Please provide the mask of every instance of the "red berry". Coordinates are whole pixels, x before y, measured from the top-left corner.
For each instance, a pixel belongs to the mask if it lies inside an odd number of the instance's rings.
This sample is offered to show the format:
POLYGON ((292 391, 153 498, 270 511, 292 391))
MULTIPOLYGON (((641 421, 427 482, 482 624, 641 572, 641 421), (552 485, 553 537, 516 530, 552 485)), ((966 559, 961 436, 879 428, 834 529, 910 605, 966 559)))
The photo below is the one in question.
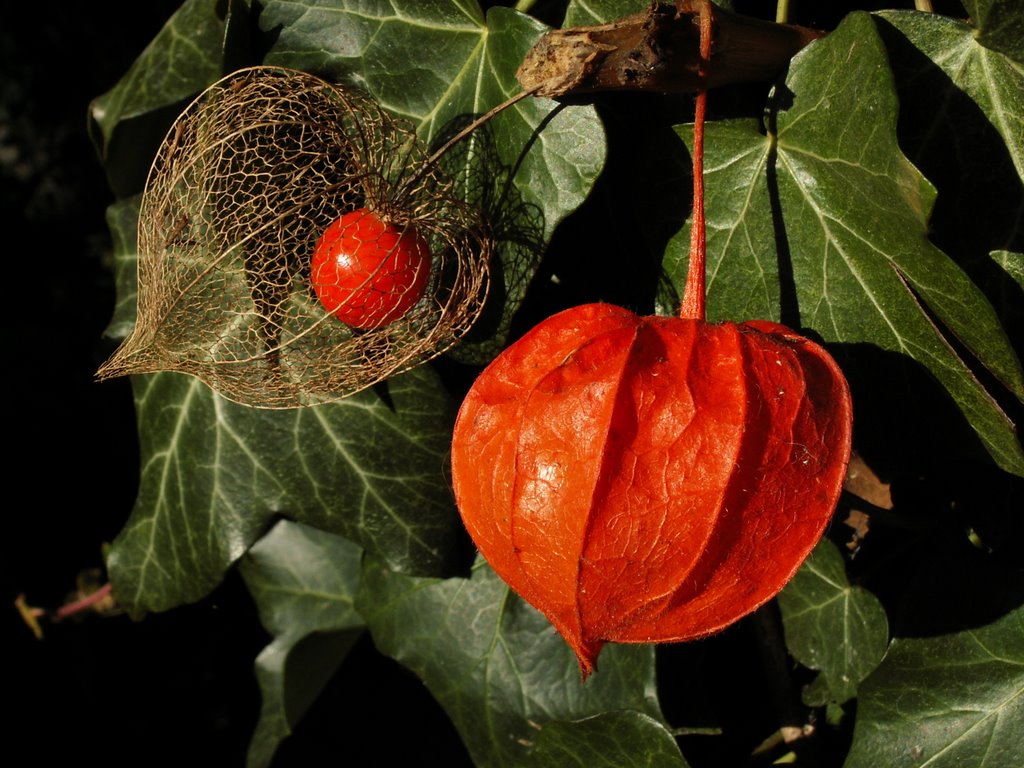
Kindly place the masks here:
POLYGON ((391 323, 406 314, 424 295, 431 267, 431 253, 428 245, 412 226, 400 228, 386 222, 376 213, 365 207, 345 214, 330 224, 319 239, 312 260, 311 277, 313 288, 325 309, 347 325, 361 329, 375 329, 391 323))

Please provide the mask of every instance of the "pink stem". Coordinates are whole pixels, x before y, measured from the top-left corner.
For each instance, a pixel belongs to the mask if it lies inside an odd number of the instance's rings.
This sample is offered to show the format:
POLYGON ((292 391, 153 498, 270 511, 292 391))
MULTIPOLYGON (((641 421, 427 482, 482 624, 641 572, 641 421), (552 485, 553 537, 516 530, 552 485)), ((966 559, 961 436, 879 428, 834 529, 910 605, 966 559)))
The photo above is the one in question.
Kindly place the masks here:
POLYGON ((62 606, 52 613, 52 620, 58 621, 85 610, 106 598, 111 593, 112 585, 108 582, 94 592, 79 600, 62 606))

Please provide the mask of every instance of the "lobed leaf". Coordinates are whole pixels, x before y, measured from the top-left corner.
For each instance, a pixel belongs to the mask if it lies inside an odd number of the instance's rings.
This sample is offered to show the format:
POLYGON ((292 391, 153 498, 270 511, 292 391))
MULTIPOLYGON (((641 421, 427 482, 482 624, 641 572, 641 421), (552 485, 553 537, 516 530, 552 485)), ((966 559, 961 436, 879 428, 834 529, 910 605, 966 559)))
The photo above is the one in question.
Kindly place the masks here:
POLYGON ((115 86, 91 102, 89 110, 89 129, 115 192, 121 197, 139 192, 158 144, 171 120, 192 96, 223 74, 231 55, 228 45, 229 31, 249 13, 241 2, 214 0, 186 0, 115 86))
MULTIPOLYGON (((1024 475, 1024 455, 1013 424, 956 351, 961 343, 1015 393, 1024 393, 1024 372, 991 303, 959 266, 928 241, 928 220, 935 191, 902 154, 896 140, 897 101, 883 46, 868 14, 851 14, 835 32, 809 46, 794 58, 785 87, 779 87, 771 105, 767 135, 752 120, 711 123, 706 130, 706 168, 708 232, 708 308, 714 318, 769 317, 813 331, 829 342, 864 343, 914 359, 928 369, 952 396, 996 462, 1006 470, 1024 475)), ((665 266, 679 286, 684 281, 688 236, 675 238, 666 253, 665 266)))
POLYGON ((364 622, 354 608, 354 597, 358 586, 362 552, 358 546, 347 540, 303 525, 282 520, 250 548, 239 564, 239 569, 259 609, 261 622, 275 638, 256 658, 256 672, 263 698, 261 714, 251 741, 247 763, 250 768, 269 765, 280 742, 288 736, 361 634, 364 622))
POLYGON ((888 642, 888 623, 885 611, 880 602, 867 590, 849 584, 843 559, 834 543, 823 538, 792 580, 778 596, 785 632, 787 647, 796 660, 809 668, 821 671, 832 700, 840 704, 856 696, 858 684, 882 661, 888 642))
MULTIPOLYGON (((990 261, 988 254, 995 250, 1024 251, 1024 230, 1019 225, 1024 212, 1024 67, 1020 56, 1014 58, 984 45, 988 24, 1008 11, 998 3, 978 3, 992 8, 992 14, 980 18, 981 29, 934 14, 887 12, 879 14, 879 29, 886 44, 900 99, 899 138, 904 151, 938 191, 930 222, 929 238, 953 258, 988 295, 1019 354, 1024 353, 1024 292, 990 261)), ((995 371, 1020 398, 1022 392, 1005 375, 995 371)), ((1017 23, 1024 19, 1016 10, 1017 23)))
POLYGON ((477 766, 518 766, 527 757, 538 731, 554 721, 575 720, 613 710, 632 709, 661 721, 654 690, 654 652, 652 646, 613 646, 602 655, 600 672, 583 685, 575 656, 545 618, 511 591, 480 558, 469 577, 443 580, 408 577, 388 570, 378 559, 367 558, 356 606, 366 620, 378 649, 408 667, 421 678, 451 718, 477 766))
POLYGON ((198 380, 177 374, 158 374, 134 379, 142 458, 141 486, 133 514, 113 544, 108 564, 119 602, 133 612, 162 610, 203 597, 276 517, 283 516, 347 537, 381 556, 394 568, 417 573, 441 573, 449 560, 457 523, 444 471, 451 420, 451 403, 434 372, 424 367, 388 382, 386 396, 370 390, 333 405, 287 411, 262 411, 239 406, 216 395, 198 380))
POLYGON ((1019 724, 1024 721, 1024 610, 1018 608, 989 626, 932 638, 895 639, 882 663, 861 687, 854 738, 846 768, 886 765, 897 768, 908 766, 1008 766, 1017 764, 1024 751, 1024 733, 1019 724))
POLYGON ((661 722, 641 712, 630 710, 619 710, 572 722, 554 721, 539 729, 536 735, 534 749, 523 764, 525 768, 569 768, 574 765, 584 768, 683 768, 687 766, 671 733, 661 722))

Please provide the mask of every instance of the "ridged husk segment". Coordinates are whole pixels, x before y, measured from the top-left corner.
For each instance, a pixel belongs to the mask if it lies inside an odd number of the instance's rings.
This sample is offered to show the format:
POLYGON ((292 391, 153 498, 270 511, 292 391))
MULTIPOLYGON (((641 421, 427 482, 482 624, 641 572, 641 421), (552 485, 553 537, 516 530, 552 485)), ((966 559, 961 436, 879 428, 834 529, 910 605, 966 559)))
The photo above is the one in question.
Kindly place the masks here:
POLYGON ((335 401, 423 362, 447 350, 471 327, 481 309, 487 290, 489 243, 480 234, 479 212, 454 196, 451 182, 431 163, 415 134, 362 94, 292 69, 257 67, 234 72, 208 88, 174 122, 152 166, 141 203, 138 236, 138 317, 132 334, 98 372, 98 378, 161 371, 178 371, 196 376, 228 399, 255 407, 284 408, 335 401), (321 232, 342 213, 366 206, 397 228, 414 227, 429 244, 433 258, 426 296, 398 321, 372 331, 353 330, 325 311, 310 287, 310 259, 321 232))
POLYGON ((713 324, 691 319, 641 316, 607 304, 589 304, 564 311, 545 320, 498 356, 474 383, 458 414, 452 444, 452 477, 457 503, 468 532, 493 569, 520 595, 548 617, 577 654, 584 674, 591 672, 603 643, 675 642, 709 635, 747 615, 779 592, 818 542, 836 507, 850 455, 852 414, 849 390, 841 371, 824 349, 781 325, 763 322, 713 324))

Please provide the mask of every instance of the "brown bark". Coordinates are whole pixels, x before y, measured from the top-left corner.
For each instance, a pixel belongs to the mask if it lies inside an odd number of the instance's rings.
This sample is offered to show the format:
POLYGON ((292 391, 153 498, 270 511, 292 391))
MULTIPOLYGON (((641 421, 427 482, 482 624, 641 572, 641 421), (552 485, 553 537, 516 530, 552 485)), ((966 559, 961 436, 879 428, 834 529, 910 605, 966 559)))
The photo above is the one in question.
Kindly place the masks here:
POLYGON ((523 89, 550 98, 610 90, 634 90, 658 92, 689 92, 731 83, 771 80, 781 71, 796 52, 824 33, 801 27, 773 23, 733 14, 711 5, 713 36, 710 64, 702 68, 699 50, 699 27, 700 7, 705 0, 678 0, 674 3, 652 2, 647 11, 603 25, 555 30, 546 33, 526 56, 516 75, 523 89))

